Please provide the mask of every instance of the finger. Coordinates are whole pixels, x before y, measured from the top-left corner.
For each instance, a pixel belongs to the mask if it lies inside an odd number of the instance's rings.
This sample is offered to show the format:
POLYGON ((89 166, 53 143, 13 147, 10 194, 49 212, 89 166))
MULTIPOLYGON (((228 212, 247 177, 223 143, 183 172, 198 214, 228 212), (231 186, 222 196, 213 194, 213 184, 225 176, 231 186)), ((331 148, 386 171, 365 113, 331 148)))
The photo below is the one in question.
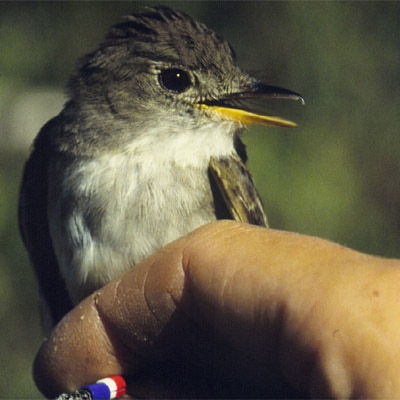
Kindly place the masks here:
POLYGON ((302 395, 320 397, 398 397, 400 393, 400 370, 398 361, 400 356, 400 264, 398 260, 388 260, 369 256, 321 239, 285 232, 266 230, 246 225, 234 225, 220 237, 220 232, 209 230, 209 237, 200 235, 193 245, 188 245, 190 257, 188 272, 193 289, 192 294, 202 311, 234 346, 249 354, 256 360, 264 359, 264 365, 270 361, 269 370, 281 369, 290 384, 302 395), (223 271, 224 277, 220 276, 221 269, 216 270, 215 265, 224 265, 223 271))
MULTIPOLYGON (((400 331, 386 310, 398 306, 398 294, 393 292, 398 275, 394 271, 394 262, 369 257, 326 241, 294 234, 262 229, 230 222, 223 222, 204 227, 168 246, 86 300, 64 319, 41 349, 35 364, 35 377, 41 390, 48 395, 75 388, 104 376, 117 373, 138 374, 149 366, 169 359, 188 337, 186 350, 188 365, 195 354, 196 334, 194 326, 207 338, 202 349, 207 348, 212 336, 219 336, 233 351, 221 363, 226 368, 235 351, 242 356, 243 369, 235 365, 237 375, 243 374, 243 381, 262 383, 278 371, 284 374, 291 385, 306 394, 331 395, 355 393, 355 388, 366 397, 371 395, 388 376, 391 390, 395 390, 399 369, 394 361, 398 360, 399 351, 396 345, 375 360, 373 350, 365 358, 358 343, 371 344, 379 352, 385 349, 383 336, 373 333, 384 332, 392 339, 400 331), (364 292, 368 284, 381 294, 376 302, 364 292), (358 367, 360 363, 371 367, 374 374, 358 367), (377 274, 387 276, 375 286, 377 274), (381 317, 373 319, 377 311, 381 317), (338 340, 332 340, 333 332, 338 340)), ((218 368, 219 358, 214 356, 212 367, 218 368)))

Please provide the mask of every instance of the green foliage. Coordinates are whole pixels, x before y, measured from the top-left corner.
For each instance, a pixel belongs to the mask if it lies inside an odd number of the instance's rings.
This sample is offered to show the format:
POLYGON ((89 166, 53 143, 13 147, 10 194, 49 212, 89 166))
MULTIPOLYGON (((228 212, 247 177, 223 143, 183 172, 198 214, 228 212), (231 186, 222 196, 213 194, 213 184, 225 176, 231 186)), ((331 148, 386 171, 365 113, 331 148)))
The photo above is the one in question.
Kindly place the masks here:
MULTIPOLYGON (((300 127, 295 129, 252 127, 244 136, 250 158, 250 166, 263 199, 272 227, 324 237, 369 253, 390 257, 400 257, 400 179, 400 143, 399 136, 400 82, 398 76, 400 69, 400 3, 394 2, 165 2, 198 18, 229 40, 236 50, 240 64, 269 83, 297 91, 304 96, 307 105, 281 103, 273 110, 299 123, 300 127)), ((0 398, 30 398, 39 396, 30 377, 31 361, 41 341, 37 302, 36 285, 18 234, 16 212, 18 187, 27 147, 8 146, 15 132, 4 121, 12 114, 15 95, 35 88, 63 85, 78 58, 95 47, 104 35, 107 27, 118 20, 121 15, 138 10, 143 3, 133 2, 0 2, 0 137, 1 141, 0 184, 0 291, 1 361, 0 398)))

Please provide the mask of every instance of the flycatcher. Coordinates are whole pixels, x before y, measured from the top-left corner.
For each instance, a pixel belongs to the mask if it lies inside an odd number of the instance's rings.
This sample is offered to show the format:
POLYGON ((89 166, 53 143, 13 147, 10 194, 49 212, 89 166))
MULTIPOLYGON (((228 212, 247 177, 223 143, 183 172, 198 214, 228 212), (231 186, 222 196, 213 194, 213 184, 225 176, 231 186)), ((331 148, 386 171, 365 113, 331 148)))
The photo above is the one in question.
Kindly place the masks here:
POLYGON ((168 243, 204 224, 217 219, 230 218, 267 227, 267 221, 251 176, 245 165, 247 157, 240 135, 246 125, 257 123, 274 126, 291 127, 296 125, 282 118, 260 114, 243 107, 247 100, 257 97, 270 98, 302 99, 300 95, 288 90, 266 85, 239 69, 234 52, 230 45, 205 26, 183 13, 162 6, 153 8, 143 13, 130 15, 112 28, 98 49, 83 58, 68 84, 69 99, 60 114, 48 122, 39 133, 25 167, 20 196, 20 225, 23 238, 36 272, 47 316, 55 323, 79 301, 168 243))

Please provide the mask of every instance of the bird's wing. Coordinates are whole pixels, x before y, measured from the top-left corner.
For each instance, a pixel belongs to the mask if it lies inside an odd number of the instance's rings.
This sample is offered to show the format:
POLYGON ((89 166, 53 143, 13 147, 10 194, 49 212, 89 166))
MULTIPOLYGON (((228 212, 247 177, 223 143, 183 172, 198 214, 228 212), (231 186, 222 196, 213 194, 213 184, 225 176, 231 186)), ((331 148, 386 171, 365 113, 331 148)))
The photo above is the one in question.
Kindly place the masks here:
POLYGON ((264 227, 268 227, 267 219, 250 173, 241 158, 237 154, 224 158, 211 158, 209 166, 209 173, 211 185, 212 186, 217 217, 219 219, 228 218, 264 227), (218 190, 214 187, 217 186, 218 190))
POLYGON ((72 307, 64 282, 60 274, 50 235, 47 214, 48 176, 48 170, 51 144, 48 137, 57 124, 57 117, 47 123, 40 132, 35 141, 33 150, 25 165, 20 192, 19 205, 19 223, 21 234, 36 273, 41 297, 45 304, 47 310, 50 314, 51 322, 56 324, 72 307))

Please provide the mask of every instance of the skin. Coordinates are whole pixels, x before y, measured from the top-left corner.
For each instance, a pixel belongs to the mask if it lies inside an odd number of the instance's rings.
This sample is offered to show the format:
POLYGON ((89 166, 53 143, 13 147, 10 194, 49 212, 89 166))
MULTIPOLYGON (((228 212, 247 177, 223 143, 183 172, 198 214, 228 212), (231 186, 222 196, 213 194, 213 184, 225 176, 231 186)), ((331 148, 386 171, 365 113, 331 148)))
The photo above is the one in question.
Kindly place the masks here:
POLYGON ((400 261, 373 257, 321 239, 293 233, 261 228, 231 221, 219 221, 207 225, 170 244, 86 299, 64 318, 41 347, 34 364, 34 377, 38 386, 46 396, 54 396, 63 391, 70 391, 108 375, 119 374, 132 376, 128 392, 135 397, 246 397, 276 396, 362 398, 400 398, 400 261))

